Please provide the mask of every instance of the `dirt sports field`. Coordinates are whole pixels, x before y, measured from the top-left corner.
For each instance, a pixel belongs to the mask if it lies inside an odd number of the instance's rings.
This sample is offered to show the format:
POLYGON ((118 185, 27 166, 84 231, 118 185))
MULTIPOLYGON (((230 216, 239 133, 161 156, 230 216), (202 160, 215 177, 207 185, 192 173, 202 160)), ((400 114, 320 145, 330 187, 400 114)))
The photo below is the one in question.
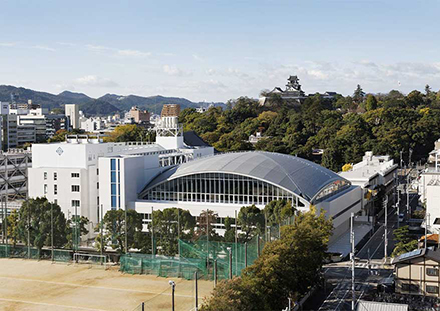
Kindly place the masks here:
MULTIPOLYGON (((69 311, 74 310, 124 310, 133 311, 143 300, 145 304, 145 310, 171 310, 171 289, 168 283, 169 279, 147 275, 130 275, 120 273, 115 266, 107 271, 96 267, 91 268, 84 265, 51 264, 52 262, 16 259, 0 259, 0 310, 46 310, 50 311, 61 310, 69 311)), ((188 281, 180 279, 172 279, 176 282, 175 303, 176 311, 188 311, 194 309, 194 281, 188 281)), ((213 282, 199 281, 199 301, 210 293, 213 287, 213 282)))

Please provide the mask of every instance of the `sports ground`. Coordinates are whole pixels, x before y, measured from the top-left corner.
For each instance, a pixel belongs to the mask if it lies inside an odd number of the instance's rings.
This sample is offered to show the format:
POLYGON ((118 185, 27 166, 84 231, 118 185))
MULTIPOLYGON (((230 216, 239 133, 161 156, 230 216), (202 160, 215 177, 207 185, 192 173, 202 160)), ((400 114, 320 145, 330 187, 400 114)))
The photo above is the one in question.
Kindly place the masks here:
MULTIPOLYGON (((48 261, 41 261, 18 259, 0 259, 0 310, 96 310, 140 310, 139 305, 145 301, 145 310, 171 310, 171 286, 167 283, 170 279, 147 275, 134 275, 124 274, 118 271, 117 266, 106 270, 100 267, 90 267, 85 265, 65 264, 53 264, 48 261)), ((175 311, 188 311, 194 309, 194 281, 173 278, 176 284, 175 293, 175 311)), ((213 282, 198 280, 199 303, 213 290, 213 282)))

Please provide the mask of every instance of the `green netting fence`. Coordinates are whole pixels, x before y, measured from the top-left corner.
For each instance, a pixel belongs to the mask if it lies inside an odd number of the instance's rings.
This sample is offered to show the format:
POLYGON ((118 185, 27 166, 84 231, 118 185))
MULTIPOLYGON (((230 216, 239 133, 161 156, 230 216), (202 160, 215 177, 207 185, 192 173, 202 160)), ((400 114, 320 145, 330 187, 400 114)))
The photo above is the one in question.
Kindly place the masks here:
MULTIPOLYGON (((38 250, 38 248, 32 247, 28 247, 24 245, 0 245, 0 258, 19 258, 23 259, 46 260, 52 260, 52 252, 50 249, 46 249, 38 250)), ((73 253, 71 250, 54 249, 54 254, 53 259, 57 262, 68 262, 72 261, 73 253)))
POLYGON ((264 245, 264 238, 257 236, 247 243, 233 243, 213 241, 208 241, 204 236, 193 242, 178 240, 180 253, 180 256, 171 257, 158 255, 133 253, 122 255, 120 261, 120 270, 127 273, 136 274, 150 274, 165 277, 179 277, 190 280, 194 279, 196 270, 198 278, 210 280, 218 279, 218 280, 230 278, 231 271, 233 276, 239 276, 245 267, 251 265, 258 257, 264 245))

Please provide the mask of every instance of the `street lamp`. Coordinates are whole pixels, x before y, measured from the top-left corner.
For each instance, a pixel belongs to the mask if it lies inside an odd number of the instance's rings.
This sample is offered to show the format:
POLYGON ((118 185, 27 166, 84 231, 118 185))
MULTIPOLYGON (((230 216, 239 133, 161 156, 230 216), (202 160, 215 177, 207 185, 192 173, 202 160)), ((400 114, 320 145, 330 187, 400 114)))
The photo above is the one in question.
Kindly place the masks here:
POLYGON ((172 311, 176 310, 175 309, 174 299, 175 287, 176 285, 174 281, 171 280, 170 279, 169 284, 172 288, 172 311))

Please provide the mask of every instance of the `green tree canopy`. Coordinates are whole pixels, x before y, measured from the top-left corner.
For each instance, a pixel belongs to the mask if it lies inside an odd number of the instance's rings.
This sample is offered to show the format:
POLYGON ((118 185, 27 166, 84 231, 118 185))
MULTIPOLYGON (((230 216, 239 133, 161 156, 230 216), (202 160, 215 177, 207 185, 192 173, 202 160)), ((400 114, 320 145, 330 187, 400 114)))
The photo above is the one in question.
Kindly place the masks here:
POLYGON ((27 245, 28 243, 28 229, 29 231, 30 245, 37 247, 40 251, 45 246, 51 246, 51 214, 53 217, 53 241, 55 247, 63 247, 67 242, 67 224, 64 214, 58 204, 51 203, 45 198, 37 198, 35 199, 29 199, 23 202, 22 206, 19 210, 18 221, 16 225, 17 234, 17 238, 27 245))
POLYGON ((288 298, 292 298, 294 301, 302 297, 313 286, 319 282, 321 277, 320 271, 326 257, 327 246, 332 230, 332 221, 326 219, 323 212, 318 217, 313 209, 306 213, 299 213, 293 224, 282 227, 281 239, 266 244, 260 257, 249 267, 245 271, 242 277, 220 283, 213 291, 213 295, 206 300, 201 310, 206 311, 249 310, 283 310, 288 304, 288 298))

